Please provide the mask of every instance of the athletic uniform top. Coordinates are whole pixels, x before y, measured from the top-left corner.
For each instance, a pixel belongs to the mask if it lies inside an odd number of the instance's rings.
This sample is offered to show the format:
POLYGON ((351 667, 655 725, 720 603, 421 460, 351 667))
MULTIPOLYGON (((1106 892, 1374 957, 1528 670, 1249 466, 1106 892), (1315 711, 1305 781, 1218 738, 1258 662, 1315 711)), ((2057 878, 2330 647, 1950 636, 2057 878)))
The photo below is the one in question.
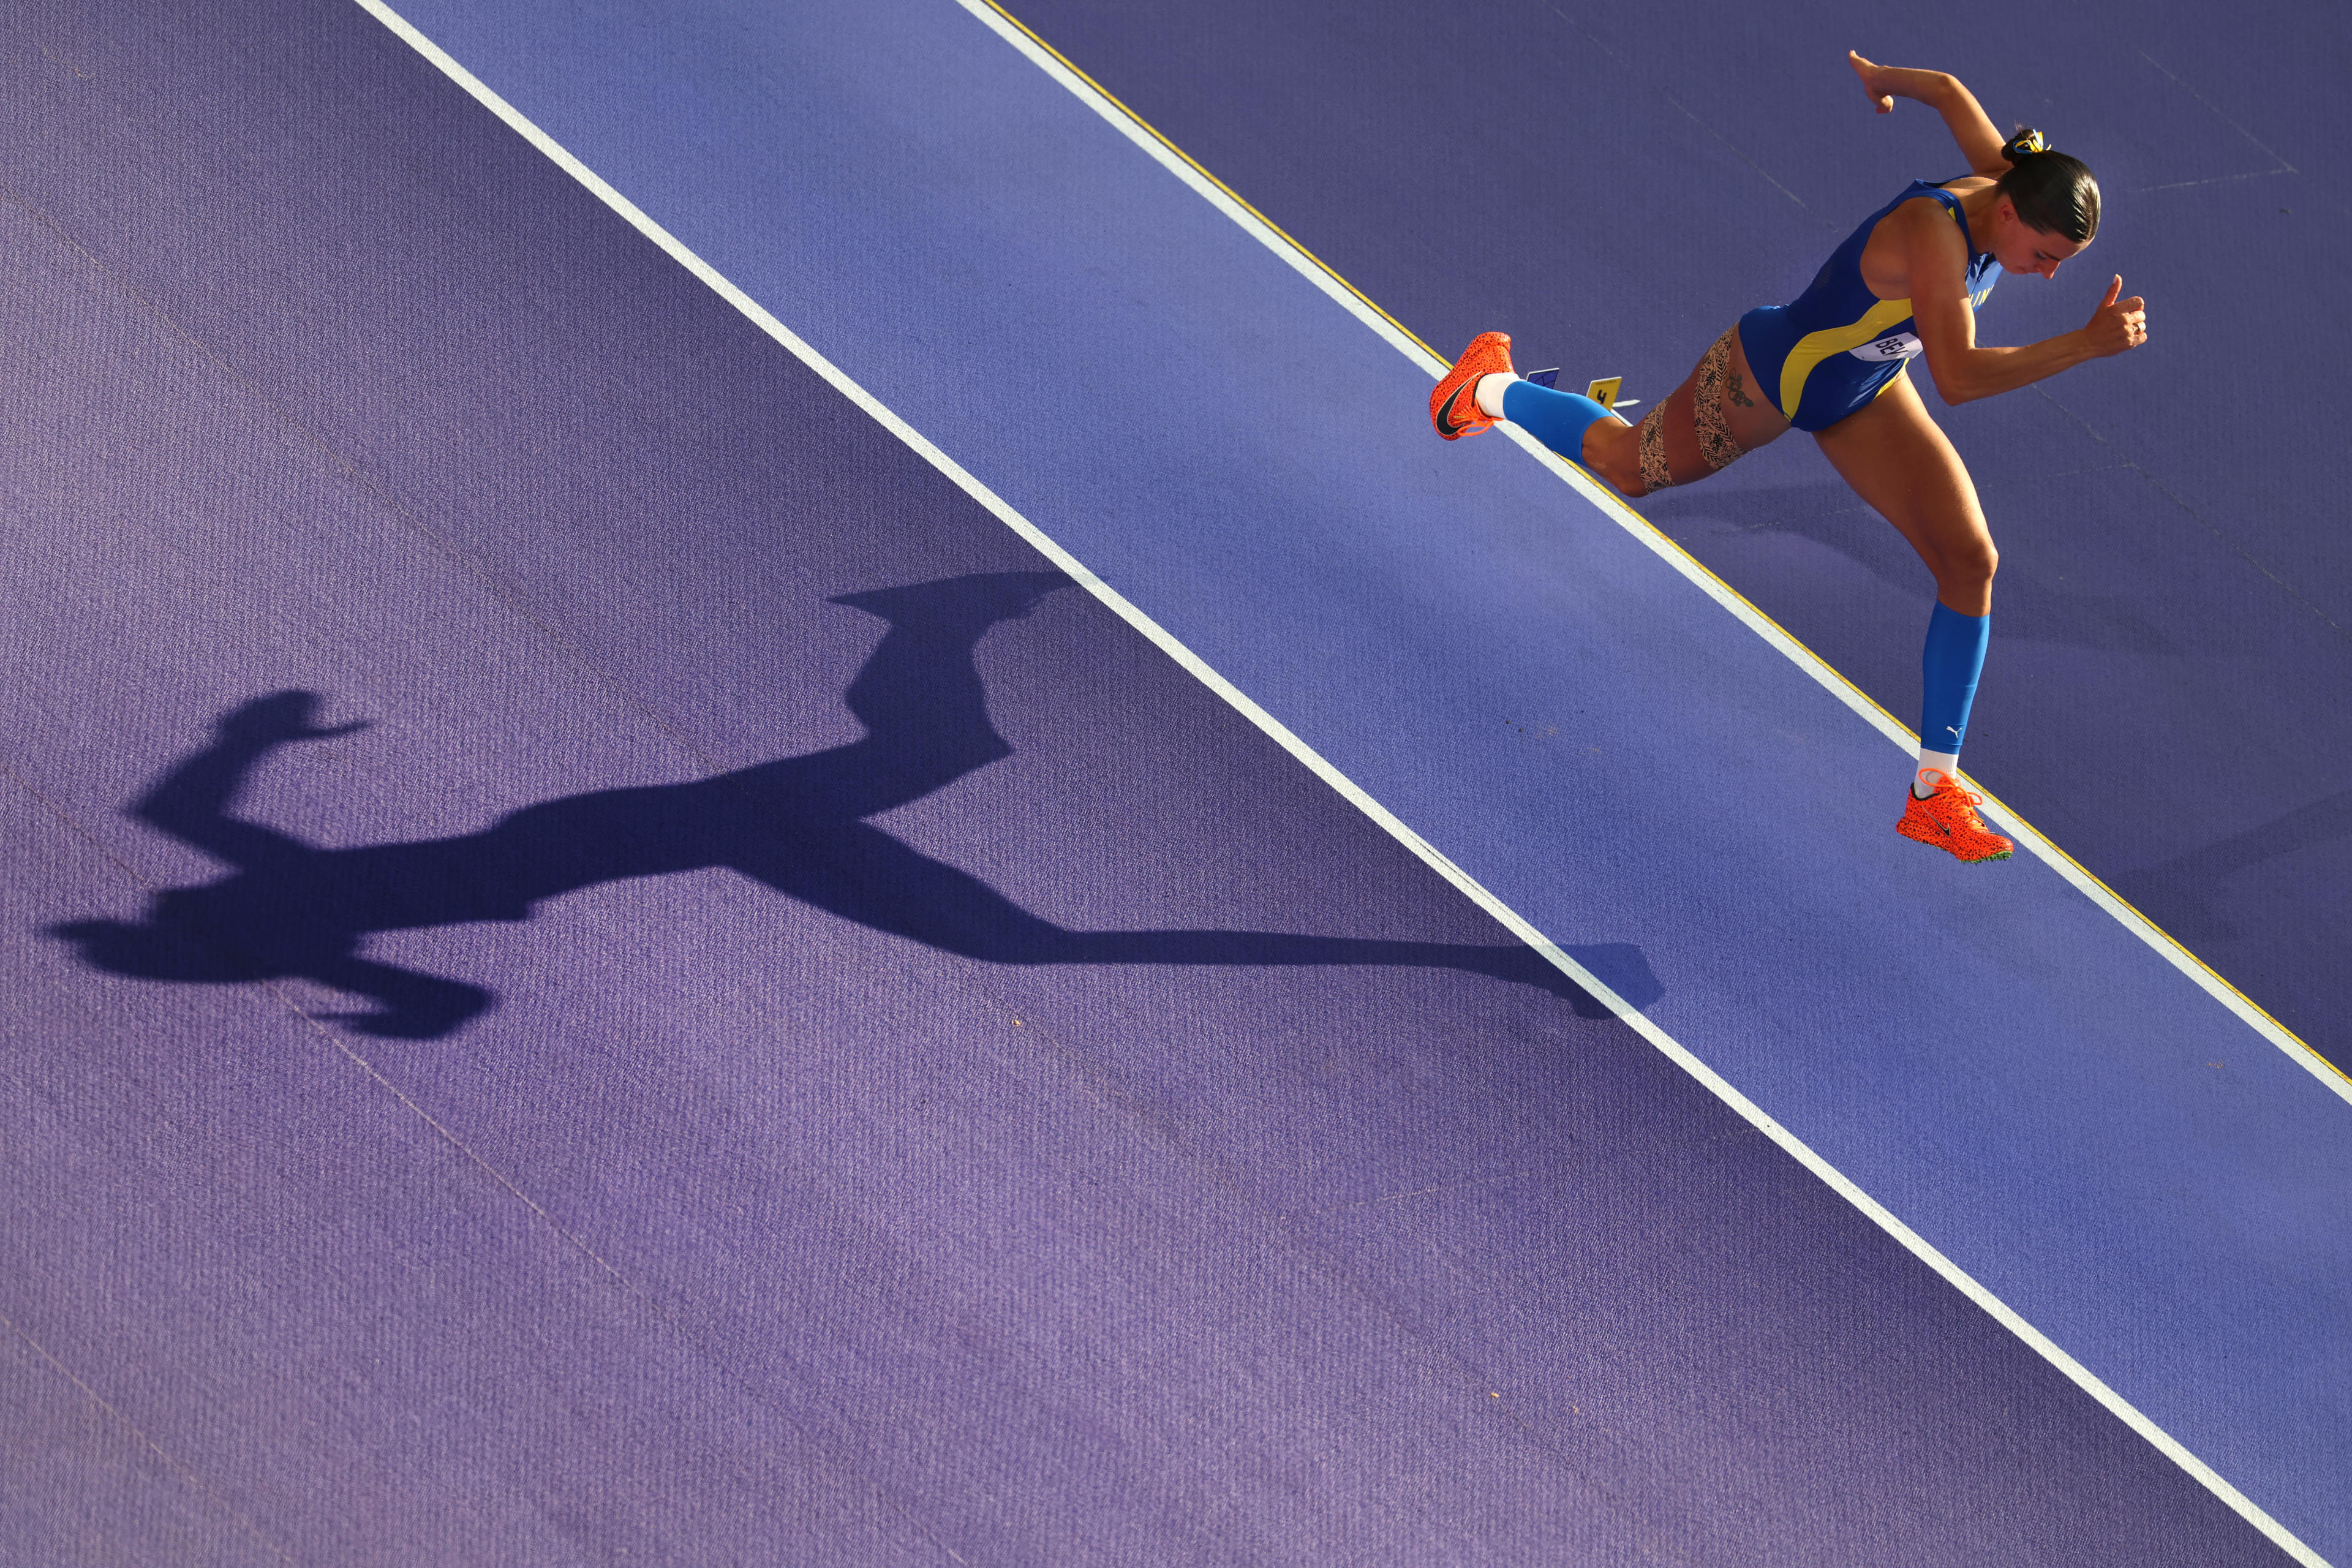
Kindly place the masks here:
POLYGON ((1861 257, 1878 222, 1904 202, 1924 196, 1938 201, 1959 226, 1969 254, 1965 283, 1972 307, 1981 307, 2001 271, 1990 254, 1976 252, 1958 196, 1929 182, 1914 181, 1902 194, 1869 216, 1832 254, 1806 290, 1790 305, 1752 310, 1739 321, 1740 342, 1761 391, 1797 428, 1813 432, 1828 427, 1868 404, 1902 374, 1907 359, 1921 353, 1910 299, 1879 300, 1860 275, 1861 257))

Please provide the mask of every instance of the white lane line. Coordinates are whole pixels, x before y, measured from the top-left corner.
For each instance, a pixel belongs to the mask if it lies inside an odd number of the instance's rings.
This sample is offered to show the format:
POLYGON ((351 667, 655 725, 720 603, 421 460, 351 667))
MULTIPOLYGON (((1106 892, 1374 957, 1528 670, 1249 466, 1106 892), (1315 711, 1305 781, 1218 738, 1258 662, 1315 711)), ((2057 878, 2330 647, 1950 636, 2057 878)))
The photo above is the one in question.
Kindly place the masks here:
MULTIPOLYGON (((2200 1460, 1571 958, 1080 562, 625 197, 380 0, 354 1, 750 321, 1071 577, 1632 1028, 2306 1568, 2329 1565, 2200 1460)), ((972 0, 959 0, 1044 66, 1062 70, 1049 56, 972 0)), ((1336 299, 1354 300, 1309 262, 1286 258, 1336 299)), ((1124 129, 1128 118, 1112 109, 1105 114, 1124 129)), ((1158 144, 1131 131, 1148 148, 1158 144)))
MULTIPOLYGON (((1193 191, 1435 380, 1450 368, 1324 266, 1250 209, 987 0, 956 0, 963 7, 1193 191)), ((1505 423, 1496 427, 1908 755, 1916 748, 1916 737, 1853 685, 1580 468, 1562 460, 1517 426, 1505 423)), ((2352 1106, 2352 1080, 2270 1017, 2182 945, 2142 916, 2004 803, 1985 791, 1989 814, 2015 840, 2347 1104, 2352 1106)))

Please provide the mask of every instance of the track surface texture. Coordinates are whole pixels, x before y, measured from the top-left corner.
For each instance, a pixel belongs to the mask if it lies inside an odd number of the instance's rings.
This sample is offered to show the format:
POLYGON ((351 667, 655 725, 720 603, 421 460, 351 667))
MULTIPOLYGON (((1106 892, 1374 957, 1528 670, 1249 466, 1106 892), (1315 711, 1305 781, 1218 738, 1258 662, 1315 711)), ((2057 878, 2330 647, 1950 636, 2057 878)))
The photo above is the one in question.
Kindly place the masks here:
MULTIPOLYGON (((2273 1563, 2282 1554, 2202 1488, 355 6, 60 7, 1 19, 11 91, 0 509, 18 567, 5 577, 0 978, 0 1559, 11 1563, 2273 1563)), ((1922 972, 1869 933, 1905 916, 1922 855, 1843 782, 1900 763, 1557 479, 1498 442, 1434 454, 1363 422, 1416 374, 952 5, 413 14, 627 193, 1411 818, 2318 1550, 2341 1560, 2347 1108, 2043 868, 1931 886, 2012 1031, 1915 1027, 1922 972), (1766 805, 1788 849, 1734 871, 1638 852, 1703 801, 1695 748, 1759 769, 1770 748, 1806 755, 1766 805), (1297 409, 1247 392, 1254 345, 1336 361, 1337 393, 1297 409)))
MULTIPOLYGON (((2105 202, 2099 239, 2054 280, 2004 279, 1979 321, 1985 342, 2028 342, 2082 325, 2114 275, 2150 301, 2150 346, 2001 397, 1948 410, 1923 374, 1913 378, 1969 466, 2001 550, 1991 655, 1968 740, 1968 770, 2332 1061, 2352 1065, 2352 797, 2343 763, 2352 752, 2352 447, 2337 436, 2326 370, 2352 353, 2352 327, 2326 301, 2352 285, 2351 11, 2284 0, 2240 5, 2069 4, 2035 7, 2031 27, 1955 26, 1948 6, 1831 3, 1759 11, 1690 0, 1633 7, 1513 0, 1478 5, 1024 1, 1013 13, 1444 355, 1486 329, 1512 332, 1523 363, 1568 365, 1562 381, 1623 374, 1627 396, 1664 396, 1742 310, 1792 299, 1853 225, 1912 180, 1963 172, 1939 119, 1916 103, 1874 116, 1843 60, 1846 51, 1960 75, 2000 124, 2033 123, 2098 172, 2105 202)), ((1702 485, 1636 502, 1643 512, 1907 724, 1917 723, 1919 650, 1934 585, 1905 542, 1843 486, 1809 441, 1792 435, 1702 485)))

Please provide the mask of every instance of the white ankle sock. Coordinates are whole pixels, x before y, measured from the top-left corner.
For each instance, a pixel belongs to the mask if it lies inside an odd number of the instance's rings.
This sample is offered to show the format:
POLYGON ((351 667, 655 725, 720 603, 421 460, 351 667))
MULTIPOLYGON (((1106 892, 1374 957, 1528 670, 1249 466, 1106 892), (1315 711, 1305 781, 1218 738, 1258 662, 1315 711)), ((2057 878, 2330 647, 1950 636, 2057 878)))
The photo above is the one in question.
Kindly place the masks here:
POLYGON ((1918 755, 1918 763, 1912 785, 1914 798, 1927 799, 1932 795, 1936 784, 1948 778, 1957 781, 1958 756, 1955 753, 1945 753, 1922 748, 1918 755))
POLYGON ((1474 395, 1475 404, 1481 413, 1491 418, 1504 419, 1503 397, 1507 386, 1521 378, 1513 373, 1493 373, 1480 378, 1474 395))

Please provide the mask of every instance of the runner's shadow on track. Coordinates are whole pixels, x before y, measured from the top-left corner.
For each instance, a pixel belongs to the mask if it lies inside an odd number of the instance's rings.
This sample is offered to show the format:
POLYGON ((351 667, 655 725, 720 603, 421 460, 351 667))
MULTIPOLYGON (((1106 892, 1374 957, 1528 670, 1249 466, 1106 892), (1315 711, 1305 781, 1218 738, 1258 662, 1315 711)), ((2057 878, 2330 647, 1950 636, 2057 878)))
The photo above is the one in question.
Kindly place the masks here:
MULTIPOLYGON (((868 732, 855 743, 686 783, 604 791, 553 799, 510 813, 479 833, 443 839, 325 850, 230 812, 253 768, 280 745, 346 735, 364 724, 319 726, 315 694, 288 690, 247 702, 219 720, 212 744, 176 765, 131 809, 135 817, 236 868, 220 881, 159 893, 144 921, 87 920, 50 928, 101 971, 162 981, 225 984, 303 977, 371 1003, 367 1011, 331 1015, 362 1034, 406 1038, 445 1037, 491 1006, 495 996, 481 987, 367 959, 360 952, 369 933, 476 922, 529 921, 540 901, 612 880, 728 868, 838 917, 972 959, 1009 964, 1374 965, 1454 969, 1534 986, 1569 999, 1582 1016, 1609 1013, 1524 944, 1480 946, 1236 931, 1076 931, 1031 914, 969 874, 921 854, 863 819, 907 805, 1013 752, 991 721, 973 652, 983 633, 1070 583, 1057 572, 970 576, 835 598, 889 623, 878 647, 845 691, 846 704, 868 732)), ((1637 948, 1577 949, 1592 971, 1637 1008, 1663 994, 1637 948)))

